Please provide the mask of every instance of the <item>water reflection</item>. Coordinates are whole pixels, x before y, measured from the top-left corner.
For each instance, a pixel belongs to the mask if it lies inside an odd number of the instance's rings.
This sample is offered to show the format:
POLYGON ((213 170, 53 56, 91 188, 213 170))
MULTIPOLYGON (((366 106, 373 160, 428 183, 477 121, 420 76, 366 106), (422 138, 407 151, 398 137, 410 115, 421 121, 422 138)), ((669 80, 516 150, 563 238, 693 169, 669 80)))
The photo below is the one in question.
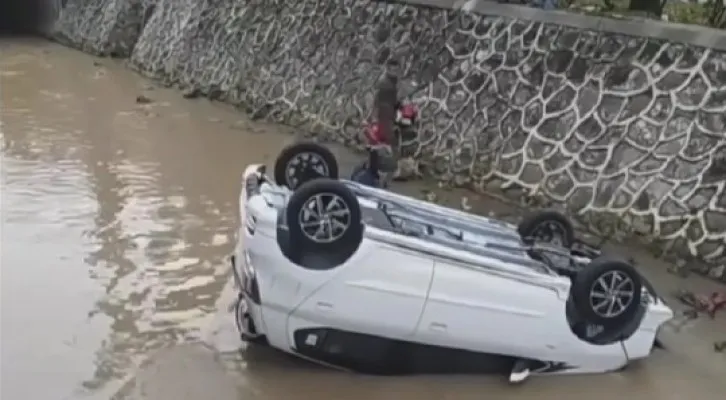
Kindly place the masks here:
POLYGON ((129 358, 128 338, 138 337, 139 333, 134 321, 138 316, 134 309, 139 304, 139 296, 130 296, 126 297, 115 292, 120 281, 136 270, 136 265, 128 256, 129 251, 135 248, 134 240, 125 231, 123 221, 119 218, 127 202, 129 194, 126 183, 119 177, 117 154, 111 149, 109 140, 101 140, 91 147, 85 165, 90 174, 89 180, 98 208, 94 220, 94 229, 87 231, 86 235, 92 240, 95 248, 83 259, 91 268, 91 276, 105 288, 105 294, 89 314, 89 318, 101 318, 96 314, 101 313, 110 319, 110 337, 103 341, 102 348, 96 352, 96 368, 92 378, 83 382, 84 388, 97 389, 110 378, 121 378, 123 370, 133 363, 129 358))
MULTIPOLYGON (((191 117, 187 109, 173 109, 173 117, 161 118, 159 114, 170 112, 169 103, 162 102, 141 107, 132 100, 145 84, 115 64, 102 65, 87 58, 75 59, 76 53, 40 43, 18 43, 13 47, 4 42, 2 66, 3 176, 3 248, 12 250, 3 252, 3 364, 10 360, 16 366, 9 376, 18 377, 17 384, 4 385, 2 391, 12 398, 58 399, 47 391, 27 384, 29 373, 39 360, 22 361, 31 345, 23 328, 24 311, 44 306, 17 307, 18 301, 34 302, 18 291, 4 289, 18 280, 32 281, 24 265, 30 252, 38 265, 52 265, 53 273, 46 275, 44 302, 51 299, 58 308, 55 324, 67 327, 69 336, 86 338, 68 341, 73 356, 56 363, 45 363, 48 375, 74 362, 87 372, 78 372, 48 385, 58 392, 73 394, 75 382, 83 381, 83 388, 97 390, 127 374, 157 348, 200 337, 200 328, 215 310, 215 303, 229 275, 225 261, 236 219, 237 170, 218 169, 225 161, 216 145, 210 146, 200 134, 218 127, 202 113, 191 117), (63 294, 58 285, 83 300, 74 302, 63 294), (46 69, 49 64, 62 79, 49 78, 46 69), (51 48, 58 51, 50 61, 47 56, 51 48), (64 252, 51 250, 63 246, 64 252), (93 290, 84 293, 83 285, 93 290)), ((36 342, 53 344, 66 341, 52 329, 37 334, 36 342)), ((227 136, 225 144, 242 148, 240 138, 227 136)), ((38 316, 36 324, 49 323, 38 316)))

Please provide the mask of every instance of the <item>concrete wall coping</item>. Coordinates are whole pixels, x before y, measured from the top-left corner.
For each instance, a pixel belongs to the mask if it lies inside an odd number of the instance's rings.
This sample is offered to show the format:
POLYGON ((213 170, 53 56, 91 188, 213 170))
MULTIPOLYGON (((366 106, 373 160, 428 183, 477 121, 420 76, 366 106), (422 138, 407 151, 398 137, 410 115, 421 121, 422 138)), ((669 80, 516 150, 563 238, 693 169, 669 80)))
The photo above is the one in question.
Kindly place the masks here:
POLYGON ((549 11, 521 5, 505 4, 498 3, 493 0, 387 0, 393 2, 437 8, 456 9, 486 15, 494 15, 562 25, 580 29, 652 38, 726 51, 726 31, 712 28, 653 20, 644 18, 636 19, 618 19, 586 15, 563 11, 549 11))

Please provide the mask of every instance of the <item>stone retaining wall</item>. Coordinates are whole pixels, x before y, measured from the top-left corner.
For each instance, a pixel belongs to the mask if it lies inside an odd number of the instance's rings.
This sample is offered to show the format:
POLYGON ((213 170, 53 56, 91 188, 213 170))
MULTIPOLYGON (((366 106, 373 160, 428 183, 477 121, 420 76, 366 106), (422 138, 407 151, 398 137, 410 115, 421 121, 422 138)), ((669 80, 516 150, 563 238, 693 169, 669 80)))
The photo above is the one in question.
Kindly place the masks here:
MULTIPOLYGON (((400 75, 399 90, 422 108, 420 135, 405 145, 421 172, 482 190, 513 188, 517 196, 563 206, 595 231, 622 229, 655 238, 655 243, 709 262, 713 274, 723 278, 726 247, 726 52, 705 47, 531 20, 532 9, 521 12, 531 19, 513 18, 514 8, 500 16, 450 9, 358 0, 106 0, 89 7, 84 0, 69 0, 56 26, 58 35, 68 43, 96 53, 130 57, 131 65, 146 75, 222 100, 240 104, 273 121, 306 126, 323 136, 355 146, 359 144, 361 127, 369 117, 375 85, 386 72, 400 75)), ((444 3, 419 0, 408 3, 444 3)))

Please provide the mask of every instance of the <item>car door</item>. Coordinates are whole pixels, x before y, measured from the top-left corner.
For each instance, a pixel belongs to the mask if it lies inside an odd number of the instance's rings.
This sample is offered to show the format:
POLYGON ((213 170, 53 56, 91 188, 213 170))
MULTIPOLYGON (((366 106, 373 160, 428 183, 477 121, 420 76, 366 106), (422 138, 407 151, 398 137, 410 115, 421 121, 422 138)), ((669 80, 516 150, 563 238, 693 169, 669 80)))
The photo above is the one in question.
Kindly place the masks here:
POLYGON ((546 357, 556 345, 554 329, 548 322, 552 313, 564 312, 564 308, 555 291, 548 288, 527 283, 494 271, 443 261, 436 261, 433 281, 415 339, 424 343, 479 352, 532 357, 546 357))
POLYGON ((434 262, 430 259, 414 253, 404 252, 393 246, 386 246, 373 242, 366 242, 371 248, 361 249, 362 257, 353 264, 343 266, 338 274, 317 290, 299 306, 291 316, 289 329, 296 329, 307 324, 313 324, 391 338, 403 339, 410 338, 414 333, 423 309, 433 273, 434 262))

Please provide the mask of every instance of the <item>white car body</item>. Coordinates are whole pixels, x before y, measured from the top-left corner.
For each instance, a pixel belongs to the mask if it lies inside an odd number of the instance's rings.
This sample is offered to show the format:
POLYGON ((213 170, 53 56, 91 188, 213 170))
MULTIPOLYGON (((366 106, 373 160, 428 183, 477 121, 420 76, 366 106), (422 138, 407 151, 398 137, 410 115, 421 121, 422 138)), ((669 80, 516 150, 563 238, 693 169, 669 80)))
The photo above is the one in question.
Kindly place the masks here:
MULTIPOLYGON (((301 343, 296 333, 321 327, 425 346, 536 361, 538 366, 532 373, 598 373, 619 370, 635 360, 645 358, 651 353, 659 326, 673 316, 672 310, 654 295, 643 295, 646 311, 635 332, 625 340, 605 345, 590 344, 574 335, 566 314, 570 280, 532 262, 524 267, 521 263, 528 253, 503 249, 490 255, 475 254, 438 243, 366 226, 364 239, 353 256, 339 267, 323 270, 305 269, 289 261, 281 252, 275 237, 280 210, 284 208, 292 192, 285 187, 264 183, 250 198, 244 184, 261 166, 253 165, 245 170, 239 204, 242 221, 234 254, 235 276, 243 289, 252 275, 256 281, 258 301, 249 301, 249 290, 244 296, 243 311, 254 327, 245 337, 263 336, 271 347, 307 358, 313 358, 300 349, 301 343)), ((365 188, 370 193, 403 202, 436 216, 483 225, 492 225, 516 235, 515 228, 503 222, 475 216, 378 189, 365 188)), ((375 200, 359 197, 360 207, 375 207, 375 200)), ((315 345, 320 338, 313 334, 303 339, 306 345, 315 345)), ((501 241, 516 240, 506 235, 501 241)))

